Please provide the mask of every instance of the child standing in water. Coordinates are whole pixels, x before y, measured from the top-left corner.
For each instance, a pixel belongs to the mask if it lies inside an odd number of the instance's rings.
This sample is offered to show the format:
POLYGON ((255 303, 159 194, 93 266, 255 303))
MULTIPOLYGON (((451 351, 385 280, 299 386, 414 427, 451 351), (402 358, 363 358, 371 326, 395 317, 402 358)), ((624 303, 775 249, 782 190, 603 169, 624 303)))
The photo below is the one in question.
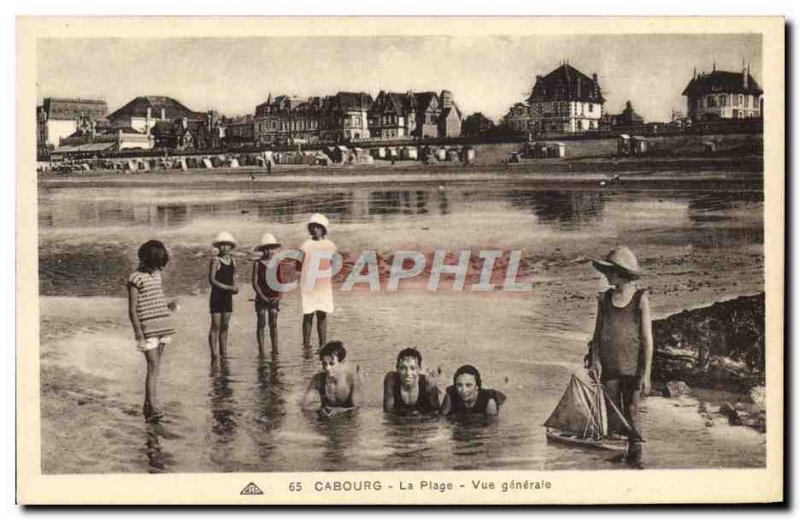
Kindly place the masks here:
POLYGON ((332 267, 332 261, 336 251, 336 247, 333 242, 326 238, 329 225, 328 220, 323 214, 313 214, 307 225, 311 238, 305 241, 300 248, 303 255, 301 262, 300 289, 303 318, 302 330, 303 334, 303 344, 306 349, 311 347, 311 332, 315 315, 317 319, 317 329, 319 345, 326 345, 327 327, 327 315, 334 312, 332 281, 333 276, 332 267))
POLYGON ((505 402, 506 397, 502 392, 490 389, 483 389, 480 372, 473 365, 464 365, 457 369, 453 377, 453 385, 447 387, 441 408, 441 415, 484 415, 493 416, 498 414, 500 406, 505 402))
POLYGON ((281 292, 277 290, 270 284, 271 280, 283 283, 279 263, 270 264, 275 252, 281 245, 271 233, 265 233, 256 249, 262 253, 262 257, 253 263, 252 284, 256 294, 255 305, 255 310, 257 317, 257 340, 260 357, 264 354, 265 333, 266 323, 265 314, 268 315, 271 345, 272 350, 276 351, 278 347, 278 341, 277 318, 279 311, 281 292))
POLYGON ((642 289, 637 289, 633 282, 642 275, 635 256, 628 247, 617 247, 603 260, 592 260, 594 267, 605 275, 612 288, 599 295, 595 330, 591 344, 589 364, 590 375, 604 385, 610 397, 636 432, 629 435, 626 463, 635 467, 642 468, 642 450, 641 443, 642 425, 640 409, 640 401, 649 393, 653 348, 650 310, 646 292, 642 289))
POLYGON ((208 279, 211 286, 210 303, 211 323, 208 339, 212 363, 219 357, 223 360, 226 355, 228 330, 232 308, 232 296, 238 293, 239 289, 235 279, 235 262, 230 253, 237 244, 234 238, 229 232, 220 232, 212 243, 219 253, 210 261, 208 279))
POLYGON ((138 251, 139 265, 137 271, 131 274, 127 283, 129 307, 129 317, 133 328, 138 350, 144 353, 147 366, 143 411, 146 422, 159 422, 163 417, 163 412, 158 408, 157 393, 157 381, 164 347, 170 343, 171 337, 175 332, 171 318, 171 311, 176 308, 175 302, 166 303, 161 280, 161 272, 169 261, 169 256, 163 242, 151 240, 142 245, 138 251))

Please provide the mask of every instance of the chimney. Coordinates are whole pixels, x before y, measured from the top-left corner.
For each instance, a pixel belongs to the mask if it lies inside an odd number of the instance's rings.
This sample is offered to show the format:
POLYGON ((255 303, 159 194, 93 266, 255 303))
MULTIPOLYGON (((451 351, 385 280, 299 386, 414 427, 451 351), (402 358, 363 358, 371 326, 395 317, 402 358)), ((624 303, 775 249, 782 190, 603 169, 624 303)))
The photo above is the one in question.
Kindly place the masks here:
POLYGON ((693 80, 695 80, 697 75, 696 66, 695 66, 693 70, 693 80))
POLYGON ((166 112, 165 107, 162 107, 160 111, 161 116, 160 119, 165 120, 166 118, 166 112))
POLYGON ((743 69, 743 85, 744 89, 748 89, 749 87, 749 66, 748 64, 747 68, 743 69))
POLYGON ((442 108, 443 109, 451 108, 453 105, 453 98, 452 93, 448 90, 443 90, 440 95, 442 108))
POLYGON ((148 120, 152 118, 152 111, 151 107, 147 107, 146 112, 146 117, 148 120))
POLYGON ((715 72, 716 70, 716 65, 714 61, 712 64, 712 72, 715 72))

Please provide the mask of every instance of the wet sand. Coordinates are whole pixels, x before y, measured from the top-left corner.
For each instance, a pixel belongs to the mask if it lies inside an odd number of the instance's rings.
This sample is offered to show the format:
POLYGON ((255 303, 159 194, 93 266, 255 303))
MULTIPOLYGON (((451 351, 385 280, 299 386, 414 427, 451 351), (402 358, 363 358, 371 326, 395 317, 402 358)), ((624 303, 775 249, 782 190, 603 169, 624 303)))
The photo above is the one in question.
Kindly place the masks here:
MULTIPOLYGON (((763 290, 763 206, 758 185, 740 189, 738 184, 649 190, 632 188, 555 190, 512 183, 459 182, 408 189, 403 185, 351 184, 323 189, 231 186, 225 188, 136 185, 127 191, 101 186, 41 187, 39 196, 43 446, 43 470, 47 473, 89 472, 398 469, 484 469, 488 468, 611 469, 604 456, 546 444, 542 425, 581 362, 593 324, 596 293, 605 287, 601 276, 588 267, 588 258, 604 254, 618 241, 629 243, 650 275, 641 283, 649 289, 655 317, 763 290), (244 260, 231 335, 231 358, 225 371, 210 372, 206 356, 208 239, 221 228, 229 229, 246 248, 268 229, 290 248, 304 240, 303 221, 316 210, 328 214, 332 222, 331 237, 342 252, 415 250, 521 249, 534 291, 525 294, 429 292, 415 285, 397 293, 336 292, 337 312, 331 317, 329 337, 343 340, 367 376, 370 398, 353 422, 322 423, 299 412, 296 403, 318 362, 300 347, 298 295, 287 294, 280 317, 281 349, 277 357, 259 360, 255 354, 249 266, 244 260), (399 348, 419 345, 429 367, 443 365, 446 375, 466 361, 480 366, 489 385, 506 392, 510 398, 497 423, 479 429, 441 421, 408 424, 385 418, 380 410, 381 380, 399 348), (140 414, 145 363, 132 346, 124 299, 124 279, 135 266, 135 247, 149 237, 165 240, 173 257, 164 275, 166 291, 182 300, 178 318, 179 337, 166 354, 162 389, 168 420, 160 431, 146 427, 140 414)), ((705 424, 695 400, 648 399, 645 422, 648 467, 758 467, 764 464, 764 436, 750 429, 705 424)))

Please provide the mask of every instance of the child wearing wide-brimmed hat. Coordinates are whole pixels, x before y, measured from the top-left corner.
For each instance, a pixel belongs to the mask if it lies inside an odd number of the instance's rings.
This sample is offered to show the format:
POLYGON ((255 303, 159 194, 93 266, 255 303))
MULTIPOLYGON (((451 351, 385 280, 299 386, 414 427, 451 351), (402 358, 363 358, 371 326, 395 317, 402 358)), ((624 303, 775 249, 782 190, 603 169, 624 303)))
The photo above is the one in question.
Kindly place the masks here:
POLYGON ((326 344, 327 326, 327 315, 334 312, 332 284, 332 266, 333 258, 336 253, 336 247, 332 241, 327 238, 329 226, 328 219, 323 215, 318 213, 311 216, 307 226, 310 236, 300 247, 303 257, 301 263, 300 286, 301 303, 303 315, 303 346, 309 349, 314 316, 317 318, 317 330, 320 347, 326 344))
POLYGON ((635 256, 627 247, 621 246, 614 249, 603 260, 592 260, 593 267, 605 275, 612 288, 599 295, 596 324, 588 358, 590 374, 604 385, 608 393, 635 431, 629 435, 627 462, 634 467, 641 467, 642 461, 640 400, 649 393, 653 350, 651 319, 647 293, 642 289, 637 289, 634 283, 642 274, 635 256))
POLYGON ((255 250, 261 253, 261 257, 253 262, 252 285, 256 294, 255 303, 255 310, 257 318, 256 332, 259 355, 264 355, 265 332, 267 317, 269 323, 271 347, 273 351, 277 351, 278 343, 277 317, 279 312, 280 300, 282 293, 278 284, 284 283, 280 267, 280 262, 273 260, 275 251, 281 247, 281 243, 270 233, 265 232, 255 250))
POLYGON ((226 355, 228 330, 232 309, 232 296, 240 291, 235 278, 235 261, 231 255, 231 251, 236 247, 236 241, 231 233, 224 231, 217 234, 212 244, 217 250, 217 254, 210 260, 208 278, 211 288, 210 305, 211 322, 208 339, 212 363, 219 358, 224 359, 226 355))

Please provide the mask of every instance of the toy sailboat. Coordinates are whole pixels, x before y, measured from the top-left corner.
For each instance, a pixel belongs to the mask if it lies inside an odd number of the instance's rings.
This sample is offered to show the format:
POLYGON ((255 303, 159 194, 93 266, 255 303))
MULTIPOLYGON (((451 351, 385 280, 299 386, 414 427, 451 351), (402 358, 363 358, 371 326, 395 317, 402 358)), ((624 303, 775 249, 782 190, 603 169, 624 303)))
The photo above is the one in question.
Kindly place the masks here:
POLYGON ((616 405, 612 402, 602 384, 596 382, 590 385, 581 380, 573 374, 567 389, 553 412, 544 424, 548 441, 593 448, 617 451, 626 451, 628 442, 628 436, 632 435, 641 440, 640 436, 627 421, 616 405))

